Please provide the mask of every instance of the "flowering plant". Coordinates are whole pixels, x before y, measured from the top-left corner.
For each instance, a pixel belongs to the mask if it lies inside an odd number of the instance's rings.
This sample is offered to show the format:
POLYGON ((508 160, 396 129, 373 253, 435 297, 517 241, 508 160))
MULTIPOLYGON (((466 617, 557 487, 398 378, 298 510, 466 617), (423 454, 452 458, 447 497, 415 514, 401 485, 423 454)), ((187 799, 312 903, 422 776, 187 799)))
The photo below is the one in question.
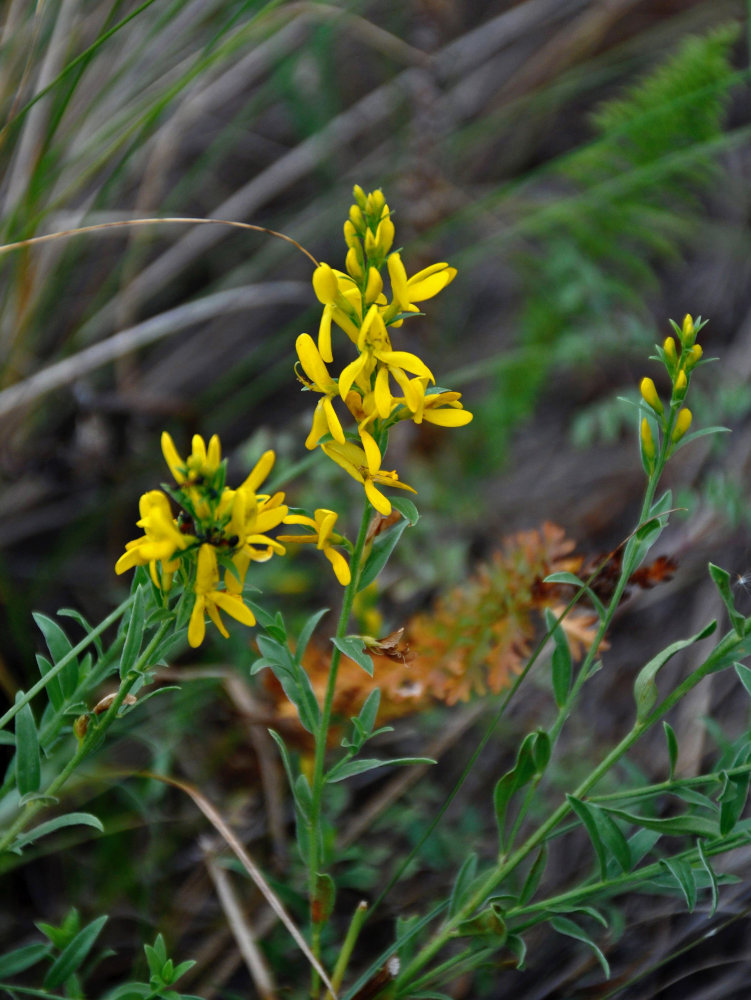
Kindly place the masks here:
MULTIPOLYGON (((343 232, 347 248, 343 271, 316 261, 312 288, 323 307, 316 341, 306 332, 297 337, 297 375, 305 390, 319 395, 305 447, 319 450, 364 488, 363 507, 355 540, 348 538, 337 510, 289 508, 282 492, 262 492, 276 458, 267 450, 237 489, 228 485, 218 437, 195 436, 185 459, 165 431, 160 446, 174 482, 140 496, 139 536, 128 543, 115 568, 118 575, 134 569, 131 593, 115 612, 93 629, 79 616, 87 637, 74 647, 57 621, 36 615, 50 655, 39 657, 41 679, 0 718, 0 729, 14 719, 13 762, 0 792, 10 818, 0 836, 0 851, 20 851, 63 826, 102 827, 92 813, 67 812, 32 827, 35 815, 55 802, 69 778, 125 713, 139 709, 156 666, 186 640, 193 649, 205 642, 207 617, 223 637, 229 634, 223 615, 256 629, 257 656, 248 673, 269 671, 305 735, 302 751, 271 730, 289 783, 308 897, 308 935, 303 936, 228 825, 200 793, 175 779, 217 829, 307 956, 312 970, 307 994, 312 1000, 374 1000, 446 997, 437 989, 500 954, 505 967, 523 968, 527 934, 539 923, 589 946, 608 976, 608 959, 588 925, 607 922, 604 904, 623 892, 677 891, 693 906, 700 891, 709 890, 715 905, 720 881, 712 859, 749 841, 749 821, 742 819, 751 773, 748 733, 707 771, 688 782, 676 776, 677 737, 665 717, 706 675, 733 666, 745 690, 751 692, 751 670, 738 661, 751 653, 751 621, 736 610, 727 572, 710 566, 732 627, 676 686, 660 698, 656 678, 667 660, 715 632, 716 622, 658 652, 634 677, 634 723, 586 773, 569 782, 563 798, 553 777, 560 738, 606 647, 606 635, 627 587, 650 576, 643 562, 666 526, 673 506, 669 492, 655 498, 664 467, 676 450, 714 427, 689 434, 692 414, 684 405, 693 375, 704 359, 696 338, 704 323, 687 316, 656 352, 671 384, 667 407, 651 377, 640 382, 639 439, 647 486, 637 525, 618 551, 589 570, 554 528, 520 536, 470 584, 413 621, 382 638, 349 632, 355 604, 377 580, 405 529, 417 522, 416 489, 384 466, 391 432, 406 421, 458 429, 472 421, 457 392, 437 387, 434 373, 404 339, 421 307, 453 282, 457 271, 442 261, 408 277, 400 252, 392 250, 395 228, 383 192, 358 188, 343 232), (508 770, 497 777, 493 797, 499 849, 492 859, 467 850, 449 896, 398 922, 393 942, 360 973, 351 973, 353 950, 364 924, 419 849, 398 862, 373 906, 359 903, 338 944, 328 943, 343 918, 336 908, 337 832, 331 817, 334 785, 378 768, 432 764, 430 756, 366 757, 361 751, 405 710, 399 704, 410 677, 448 704, 490 691, 496 698, 496 713, 462 777, 421 839, 427 839, 543 651, 548 649, 550 716, 522 739, 508 770), (308 542, 323 554, 343 591, 338 624, 326 654, 313 636, 325 612, 312 614, 297 636, 289 636, 284 618, 252 600, 252 566, 308 542), (634 778, 612 793, 597 792, 597 785, 621 765, 632 746, 660 721, 664 725, 668 777, 653 785, 634 778), (579 830, 590 839, 597 865, 591 874, 564 888, 546 883, 549 843, 579 830), (528 614, 545 609, 546 633, 535 648, 528 614), (572 628, 571 611, 580 600, 589 606, 590 621, 572 628), (679 814, 659 815, 658 804, 668 794, 682 802, 679 814), (114 673, 118 684, 89 710, 94 691, 114 673), (107 649, 99 637, 118 620, 119 633, 107 649), (43 690, 49 702, 39 716, 30 704, 43 690), (330 371, 343 347, 350 352, 336 377, 330 371), (364 671, 362 686, 351 680, 357 670, 364 671), (383 662, 399 664, 390 675, 383 662)), ((78 988, 77 976, 106 918, 82 927, 74 913, 59 927, 39 925, 50 942, 0 956, 0 987, 14 995, 29 992, 11 980, 42 961, 50 961, 43 988, 78 988)), ((181 997, 171 987, 191 963, 173 965, 160 934, 146 953, 152 980, 118 987, 109 997, 181 997)))

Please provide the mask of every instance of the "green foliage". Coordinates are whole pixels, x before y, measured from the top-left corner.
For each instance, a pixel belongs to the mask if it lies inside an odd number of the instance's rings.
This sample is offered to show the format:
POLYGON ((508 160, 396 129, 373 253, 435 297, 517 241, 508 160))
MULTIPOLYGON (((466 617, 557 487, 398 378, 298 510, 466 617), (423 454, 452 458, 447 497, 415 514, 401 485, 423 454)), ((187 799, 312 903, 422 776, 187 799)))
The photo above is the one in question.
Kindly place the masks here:
MULTIPOLYGON (((515 234, 528 246, 517 257, 524 287, 521 330, 517 352, 500 367, 495 389, 480 411, 476 432, 493 433, 495 454, 512 429, 531 413, 552 369, 567 367, 593 369, 600 358, 641 352, 655 336, 643 311, 644 290, 655 286, 655 268, 677 257, 701 224, 701 193, 722 177, 716 158, 725 145, 721 123, 734 85, 740 80, 731 60, 738 27, 729 24, 701 37, 688 37, 678 51, 622 96, 602 102, 592 116, 593 139, 549 164, 543 173, 546 183, 566 193, 542 207, 529 207, 515 234)), ((615 404, 609 400, 581 410, 575 424, 577 441, 591 440, 594 424, 612 440, 622 427, 615 404)), ((536 180, 529 182, 534 196, 536 180)))

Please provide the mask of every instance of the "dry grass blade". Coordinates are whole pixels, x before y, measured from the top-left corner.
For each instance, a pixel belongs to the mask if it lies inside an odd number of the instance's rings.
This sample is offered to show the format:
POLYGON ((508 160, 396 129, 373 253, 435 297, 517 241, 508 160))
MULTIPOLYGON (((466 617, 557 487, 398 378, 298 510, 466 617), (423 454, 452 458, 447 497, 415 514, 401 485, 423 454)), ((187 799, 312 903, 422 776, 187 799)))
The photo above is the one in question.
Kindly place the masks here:
POLYGON ((319 962, 313 954, 303 936, 269 885, 260 869, 258 868, 216 808, 193 786, 177 779, 149 772, 142 772, 144 777, 152 778, 174 786, 187 794, 226 842, 243 866, 274 912, 287 929, 311 965, 319 975, 336 1000, 336 994, 329 978, 319 962))
POLYGON ((5 415, 35 400, 49 392, 68 384, 104 365, 122 358, 141 347, 171 335, 190 326, 233 312, 290 302, 296 299, 305 302, 310 300, 310 285, 302 282, 285 281, 224 290, 176 307, 117 333, 69 357, 54 363, 0 392, 0 415, 5 415))
POLYGON ((276 989, 271 972, 262 953, 258 947, 252 930, 247 921, 226 872, 212 858, 210 848, 205 849, 207 868, 235 940, 261 1000, 275 1000, 276 989))

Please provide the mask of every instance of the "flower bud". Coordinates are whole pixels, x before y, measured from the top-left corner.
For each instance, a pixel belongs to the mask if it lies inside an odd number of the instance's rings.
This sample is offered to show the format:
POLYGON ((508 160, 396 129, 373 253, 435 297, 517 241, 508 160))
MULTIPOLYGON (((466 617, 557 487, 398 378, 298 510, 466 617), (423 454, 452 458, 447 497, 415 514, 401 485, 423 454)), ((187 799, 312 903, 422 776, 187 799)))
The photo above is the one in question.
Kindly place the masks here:
POLYGON ((366 226, 364 217, 362 211, 358 205, 353 205, 350 209, 349 218, 358 233, 361 234, 365 231, 366 226))
POLYGON ((83 714, 76 718, 73 724, 73 732, 79 743, 83 740, 87 732, 89 723, 89 714, 83 714))
POLYGON ((378 270, 374 267, 370 267, 368 271, 368 278, 364 294, 365 303, 369 306, 381 295, 383 288, 383 281, 378 270))
POLYGON ((350 247, 345 258, 345 267, 348 274, 358 282, 362 280, 364 274, 362 256, 362 251, 359 245, 350 247))
POLYGON ((685 434, 691 425, 692 419, 692 414, 689 409, 683 408, 678 413, 673 431, 671 435, 671 441, 674 443, 678 442, 685 434))
POLYGON ((644 377, 640 384, 640 391, 643 398, 652 409, 658 414, 662 414, 664 409, 652 378, 644 377))
POLYGON ((359 237, 357 231, 351 221, 347 219, 344 224, 343 228, 345 241, 348 247, 357 246, 359 242, 359 237))
POLYGON ((663 346, 664 355, 670 369, 671 369, 677 364, 677 352, 675 340, 672 336, 668 336, 665 340, 663 346))
POLYGON ((694 344, 687 353, 685 364, 686 370, 689 371, 694 368, 701 358, 703 354, 703 350, 700 344, 694 344))
POLYGON ((656 454, 656 449, 654 440, 648 420, 645 416, 641 421, 640 435, 643 454, 651 472, 656 454))
POLYGON ((674 397, 678 398, 682 398, 686 391, 688 386, 688 382, 685 370, 681 370, 676 378, 673 391, 674 397))
POLYGON ((690 347, 694 342, 696 336, 696 332, 692 316, 689 314, 685 314, 682 324, 681 336, 682 342, 685 347, 690 347))
POLYGON ((332 268, 326 263, 321 263, 314 271, 312 280, 315 293, 320 302, 325 305, 334 303, 339 295, 339 291, 338 282, 332 268))
POLYGON ((367 199, 364 191, 361 186, 356 184, 353 188, 353 195, 358 205, 362 209, 366 208, 367 199))

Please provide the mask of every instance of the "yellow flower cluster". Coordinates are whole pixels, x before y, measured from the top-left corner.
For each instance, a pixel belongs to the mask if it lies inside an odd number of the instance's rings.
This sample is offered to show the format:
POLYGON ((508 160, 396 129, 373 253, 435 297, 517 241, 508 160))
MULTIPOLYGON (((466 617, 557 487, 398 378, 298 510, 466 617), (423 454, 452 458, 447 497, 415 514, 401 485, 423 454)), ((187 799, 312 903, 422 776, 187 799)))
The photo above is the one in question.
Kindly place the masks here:
POLYGON ((175 489, 149 491, 141 496, 139 505, 142 536, 129 542, 114 569, 120 574, 136 566, 148 566, 153 583, 164 593, 170 590, 174 575, 179 572, 186 587, 192 590, 195 598, 188 629, 188 639, 191 646, 198 647, 204 639, 206 614, 226 638, 228 634, 220 615, 221 610, 248 626, 256 623, 252 611, 244 604, 242 594, 246 574, 251 562, 263 562, 285 551, 284 546, 267 534, 283 522, 288 513, 283 493, 263 494, 257 492, 274 464, 274 451, 267 451, 237 490, 225 486, 226 463, 222 461, 219 438, 214 434, 207 445, 200 435, 193 436, 191 454, 183 461, 168 433, 163 432, 161 442, 163 455, 176 483, 175 489), (173 516, 170 496, 178 508, 178 517, 173 516), (225 570, 220 584, 220 566, 225 570))
POLYGON ((305 388, 320 394, 305 447, 312 449, 319 445, 328 456, 363 485, 370 504, 379 512, 388 516, 392 505, 378 487, 387 486, 414 491, 393 472, 381 470, 387 428, 402 419, 454 427, 468 424, 473 415, 462 407, 459 392, 429 391, 436 378, 417 354, 393 348, 390 331, 402 327, 404 320, 420 312, 417 304, 434 297, 453 280, 457 271, 446 263, 435 263, 409 278, 398 251, 390 252, 395 236, 390 210, 380 189, 367 194, 358 186, 354 188, 355 203, 343 228, 347 248, 344 271, 335 270, 325 263, 318 264, 313 276, 313 288, 323 307, 317 342, 306 332, 297 338, 298 376, 305 388), (344 332, 358 353, 334 378, 326 366, 333 363, 332 324, 344 332), (357 423, 357 434, 347 438, 334 404, 340 400, 357 423), (391 298, 387 297, 381 272, 387 269, 391 298))
MULTIPOLYGON (((671 396, 669 409, 666 411, 653 380, 646 376, 640 383, 641 396, 656 418, 661 432, 669 437, 665 458, 687 432, 692 422, 692 412, 681 405, 687 393, 692 371, 702 358, 703 351, 700 345, 695 343, 697 334, 704 324, 699 317, 695 322, 690 314, 686 314, 680 327, 671 321, 677 338, 668 335, 658 352, 659 358, 665 366, 671 381, 671 396)), ((640 431, 642 455, 648 475, 654 470, 657 456, 657 448, 649 417, 643 416, 640 431)))

